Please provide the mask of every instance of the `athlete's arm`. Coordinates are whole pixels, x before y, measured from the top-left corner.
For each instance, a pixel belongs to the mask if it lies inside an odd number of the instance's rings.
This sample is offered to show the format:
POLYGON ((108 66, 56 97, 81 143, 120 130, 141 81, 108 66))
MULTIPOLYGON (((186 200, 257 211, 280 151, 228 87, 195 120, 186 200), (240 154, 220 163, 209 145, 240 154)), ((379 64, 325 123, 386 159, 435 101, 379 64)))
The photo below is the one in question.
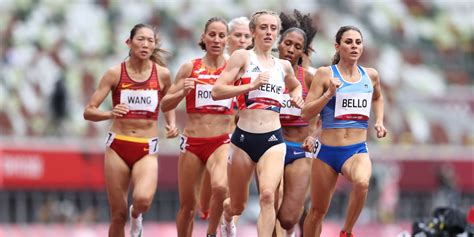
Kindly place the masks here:
MULTIPOLYGON (((309 88, 311 87, 312 81, 314 77, 314 74, 310 73, 310 71, 309 70, 305 68, 304 71, 304 81, 306 88, 310 89, 309 88)), ((315 71, 316 73, 316 70, 315 71)))
MULTIPOLYGON (((164 115, 166 124, 165 128, 166 132, 166 138, 172 138, 176 137, 179 133, 179 132, 176 126, 176 122, 175 110, 173 109, 163 113, 165 114, 164 115)), ((159 76, 160 86, 162 93, 162 97, 166 96, 166 95, 169 90, 171 86, 171 78, 169 70, 165 67, 160 66, 156 65, 159 69, 159 76)))
POLYGON ((322 122, 319 115, 316 115, 318 116, 312 118, 309 120, 308 131, 308 135, 303 142, 301 146, 305 151, 311 152, 315 152, 315 143, 318 138, 319 138, 321 131, 321 124, 322 122))
POLYGON ((214 100, 220 100, 234 97, 244 93, 248 92, 257 88, 265 81, 260 77, 252 83, 234 86, 233 84, 241 75, 247 64, 249 60, 249 56, 247 50, 242 50, 242 49, 233 52, 228 61, 228 64, 215 83, 213 87, 211 95, 214 100))
POLYGON ((170 88, 166 94, 163 98, 161 102, 161 108, 163 112, 169 111, 177 107, 180 102, 194 87, 194 82, 191 78, 187 78, 192 74, 193 63, 189 62, 182 65, 178 71, 176 77, 175 82, 170 88))
MULTIPOLYGON (((322 122, 319 114, 317 114, 317 115, 309 120, 309 124, 308 135, 309 136, 316 138, 318 138, 321 132, 321 128, 322 122)), ((304 70, 305 75, 304 82, 307 88, 311 88, 311 87, 314 77, 315 79, 314 74, 310 73, 309 70, 305 69, 304 70)))
POLYGON ((328 102, 332 95, 327 95, 330 94, 329 89, 325 90, 328 86, 332 75, 329 67, 320 67, 316 72, 312 80, 306 100, 302 110, 302 114, 301 115, 304 120, 308 121, 312 118, 317 116, 321 111, 326 104, 328 102), (326 94, 322 95, 324 91, 326 94))
MULTIPOLYGON (((315 152, 315 145, 321 133, 322 127, 322 122, 321 118, 319 114, 318 114, 314 117, 313 117, 309 120, 308 131, 308 135, 304 141, 302 145, 302 148, 306 151, 311 152, 315 152)), ((304 82, 307 88, 311 88, 312 82, 313 84, 314 74, 309 73, 309 70, 305 69, 305 78, 304 82)))
POLYGON ((303 108, 304 102, 302 98, 302 86, 301 84, 295 76, 293 69, 289 61, 279 59, 282 64, 283 68, 285 72, 285 85, 288 89, 291 103, 299 108, 303 108))
POLYGON ((107 96, 117 85, 119 80, 120 74, 120 66, 115 66, 107 71, 101 79, 98 86, 89 101, 85 107, 83 114, 84 119, 92 121, 101 121, 111 119, 115 117, 120 117, 128 112, 128 107, 122 104, 115 106, 112 111, 103 111, 99 109, 99 107, 107 96))
POLYGON ((374 113, 375 121, 374 127, 377 133, 377 137, 380 138, 385 137, 387 133, 387 131, 385 127, 383 122, 384 118, 384 106, 383 97, 380 84, 380 79, 378 73, 375 69, 371 68, 367 68, 366 70, 372 82, 374 89, 372 99, 372 109, 374 113))

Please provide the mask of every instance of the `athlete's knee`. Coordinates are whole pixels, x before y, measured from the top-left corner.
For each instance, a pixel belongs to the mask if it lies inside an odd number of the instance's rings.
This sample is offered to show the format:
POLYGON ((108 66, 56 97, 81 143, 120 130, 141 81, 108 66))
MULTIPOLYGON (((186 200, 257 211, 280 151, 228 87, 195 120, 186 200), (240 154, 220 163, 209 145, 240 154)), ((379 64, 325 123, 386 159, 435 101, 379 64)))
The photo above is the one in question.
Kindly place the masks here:
POLYGON ((281 227, 285 229, 285 230, 289 230, 295 226, 298 222, 299 218, 298 217, 300 216, 291 214, 292 215, 284 215, 278 217, 281 227))
POLYGON ((115 224, 116 225, 125 225, 125 224, 127 221, 127 210, 125 209, 121 210, 113 211, 111 213, 111 222, 115 224))
POLYGON ((369 184, 369 180, 367 179, 362 179, 360 180, 355 180, 353 183, 353 189, 356 191, 363 192, 367 192, 368 190, 369 184))
POLYGON ((231 202, 230 207, 230 211, 233 216, 237 215, 241 215, 243 212, 245 208, 245 203, 239 203, 231 202))
POLYGON ((228 188, 224 185, 218 185, 214 187, 212 187, 212 194, 214 198, 223 200, 226 196, 228 191, 228 188))
POLYGON ((196 210, 196 205, 194 204, 181 203, 180 205, 179 212, 186 218, 190 218, 194 217, 196 210))
POLYGON ((261 205, 273 205, 275 200, 275 191, 271 190, 267 188, 263 188, 260 194, 260 201, 261 205))
POLYGON ((153 200, 153 196, 143 195, 136 195, 133 200, 133 208, 139 212, 142 213, 147 211, 150 207, 153 200))
POLYGON ((315 206, 311 207, 310 211, 307 216, 307 218, 311 218, 319 220, 323 218, 324 218, 328 211, 328 208, 320 207, 313 207, 315 206))

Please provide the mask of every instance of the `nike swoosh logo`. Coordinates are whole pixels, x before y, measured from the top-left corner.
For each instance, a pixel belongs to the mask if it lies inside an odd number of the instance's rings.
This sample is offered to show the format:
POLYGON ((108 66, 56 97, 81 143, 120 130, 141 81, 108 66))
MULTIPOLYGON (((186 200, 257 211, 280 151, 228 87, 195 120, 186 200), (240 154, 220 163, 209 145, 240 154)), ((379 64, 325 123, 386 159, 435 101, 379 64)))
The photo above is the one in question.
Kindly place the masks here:
POLYGON ((120 88, 127 88, 132 86, 135 85, 131 83, 125 84, 126 83, 122 84, 122 87, 120 88))
POLYGON ((144 151, 149 151, 149 148, 143 148, 144 151))
POLYGON ((303 154, 305 152, 293 152, 294 156, 295 155, 303 154))

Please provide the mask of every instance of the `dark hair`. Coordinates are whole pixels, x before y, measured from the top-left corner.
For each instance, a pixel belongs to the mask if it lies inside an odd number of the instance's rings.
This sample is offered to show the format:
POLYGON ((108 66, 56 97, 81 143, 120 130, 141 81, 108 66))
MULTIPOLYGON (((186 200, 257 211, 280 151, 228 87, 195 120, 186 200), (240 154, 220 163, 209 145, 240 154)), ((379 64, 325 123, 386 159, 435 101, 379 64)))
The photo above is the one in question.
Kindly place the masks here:
POLYGON ((279 42, 280 44, 288 33, 294 32, 298 32, 302 34, 304 39, 303 52, 307 55, 309 55, 309 52, 313 50, 310 45, 317 32, 317 28, 312 24, 312 19, 310 14, 302 15, 301 12, 295 9, 292 16, 284 13, 280 13, 280 18, 282 26, 280 32, 281 36, 279 42))
MULTIPOLYGON (((166 61, 164 55, 168 54, 168 52, 161 48, 160 49, 161 44, 161 40, 157 33, 156 34, 155 28, 149 25, 144 24, 140 23, 135 25, 130 32, 130 36, 129 39, 132 40, 138 30, 142 28, 147 28, 151 29, 154 33, 155 41, 155 48, 150 57, 150 60, 162 66, 166 66, 166 61)), ((130 57, 130 52, 129 55, 130 57)))
MULTIPOLYGON (((220 17, 212 17, 206 22, 204 30, 204 33, 206 33, 210 24, 212 24, 214 22, 219 22, 223 23, 226 27, 228 33, 229 30, 227 22, 224 18, 220 17)), ((206 50, 206 46, 202 39, 202 37, 200 41, 198 44, 201 48, 201 49, 205 51, 206 50)))
MULTIPOLYGON (((344 26, 340 27, 336 34, 335 38, 335 42, 340 45, 342 37, 345 32, 351 30, 357 31, 361 36, 362 38, 362 34, 360 30, 360 29, 354 26, 344 26)), ((338 52, 337 51, 333 57, 332 64, 337 64, 340 60, 340 56, 338 52)))

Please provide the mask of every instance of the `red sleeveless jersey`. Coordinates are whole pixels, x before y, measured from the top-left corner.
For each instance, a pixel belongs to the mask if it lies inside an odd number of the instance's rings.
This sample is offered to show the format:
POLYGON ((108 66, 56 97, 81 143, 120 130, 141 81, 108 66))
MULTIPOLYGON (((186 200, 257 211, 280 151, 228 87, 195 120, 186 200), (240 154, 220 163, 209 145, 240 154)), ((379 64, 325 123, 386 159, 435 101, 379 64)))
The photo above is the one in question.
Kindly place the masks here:
POLYGON ((125 62, 121 63, 121 69, 120 80, 112 94, 112 99, 114 108, 118 104, 122 103, 129 106, 129 112, 120 118, 147 119, 152 119, 156 120, 158 118, 159 108, 159 103, 161 99, 160 87, 155 63, 153 63, 150 77, 146 81, 140 82, 134 81, 127 73, 125 62))
MULTIPOLYGON (((286 89, 284 96, 284 100, 283 105, 280 112, 280 120, 282 126, 307 126, 309 123, 305 121, 301 118, 301 109, 295 107, 291 105, 289 95, 286 89)), ((296 77, 302 86, 302 96, 305 100, 308 93, 308 89, 305 84, 305 77, 304 68, 298 65, 297 73, 296 77)))
POLYGON ((217 70, 213 71, 205 67, 203 63, 201 57, 192 61, 193 66, 190 78, 194 78, 195 82, 195 87, 189 93, 186 97, 186 109, 187 113, 194 113, 217 114, 233 114, 233 109, 232 98, 220 100, 213 100, 211 94, 212 88, 215 82, 224 69, 226 64, 217 70))

